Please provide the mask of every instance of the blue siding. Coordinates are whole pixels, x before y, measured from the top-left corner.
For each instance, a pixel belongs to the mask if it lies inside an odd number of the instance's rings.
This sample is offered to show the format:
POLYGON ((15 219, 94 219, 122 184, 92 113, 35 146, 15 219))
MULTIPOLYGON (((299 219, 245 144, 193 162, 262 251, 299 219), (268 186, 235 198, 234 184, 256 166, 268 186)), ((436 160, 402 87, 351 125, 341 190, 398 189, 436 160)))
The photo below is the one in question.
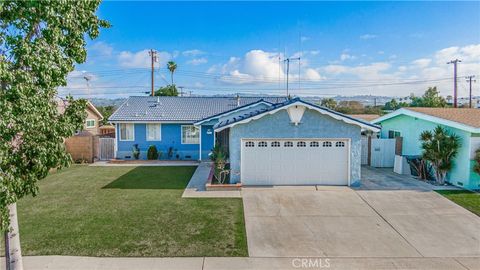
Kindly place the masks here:
POLYGON ((244 124, 240 124, 230 128, 230 152, 231 178, 232 182, 239 182, 241 178, 240 172, 241 138, 351 138, 351 152, 350 165, 351 185, 359 184, 361 176, 361 130, 359 126, 346 123, 321 114, 315 110, 307 109, 304 114, 300 125, 296 126, 291 123, 288 114, 286 110, 282 110, 272 115, 267 115, 257 120, 244 124))
MULTIPOLYGON (((186 160, 199 160, 199 144, 181 144, 181 126, 187 124, 161 124, 161 141, 146 141, 146 124, 142 123, 136 123, 134 130, 134 141, 120 141, 117 135, 117 158, 122 159, 129 155, 133 160, 132 149, 134 144, 138 144, 140 151, 140 159, 146 159, 146 155, 149 145, 155 145, 158 150, 162 152, 161 159, 177 159, 176 155, 179 154, 179 159, 186 160), (168 154, 170 146, 175 150, 173 156, 170 158, 168 154)), ((119 129, 117 124, 117 134, 120 134, 119 129)))
POLYGON ((202 149, 201 158, 203 160, 209 160, 210 158, 209 154, 210 154, 214 144, 214 135, 213 126, 209 125, 208 125, 203 126, 202 124, 201 129, 202 127, 201 140, 201 145, 202 149))

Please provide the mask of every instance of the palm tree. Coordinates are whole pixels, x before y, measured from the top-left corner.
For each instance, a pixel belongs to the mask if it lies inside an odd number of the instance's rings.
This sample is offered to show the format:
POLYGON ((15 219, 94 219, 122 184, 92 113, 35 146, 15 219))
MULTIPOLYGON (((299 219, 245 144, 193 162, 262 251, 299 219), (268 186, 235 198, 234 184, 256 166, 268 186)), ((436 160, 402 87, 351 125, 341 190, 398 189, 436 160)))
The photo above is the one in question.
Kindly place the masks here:
POLYGON ((174 84, 173 75, 177 67, 177 64, 173 61, 169 61, 167 64, 167 68, 168 68, 171 74, 171 77, 172 85, 174 84))
POLYGON ((436 180, 438 184, 444 184, 447 172, 451 170, 453 166, 453 160, 458 153, 458 150, 461 145, 460 137, 454 134, 451 134, 445 129, 438 125, 433 131, 425 131, 421 133, 420 138, 423 150, 422 157, 426 160, 431 163, 435 170, 436 180))

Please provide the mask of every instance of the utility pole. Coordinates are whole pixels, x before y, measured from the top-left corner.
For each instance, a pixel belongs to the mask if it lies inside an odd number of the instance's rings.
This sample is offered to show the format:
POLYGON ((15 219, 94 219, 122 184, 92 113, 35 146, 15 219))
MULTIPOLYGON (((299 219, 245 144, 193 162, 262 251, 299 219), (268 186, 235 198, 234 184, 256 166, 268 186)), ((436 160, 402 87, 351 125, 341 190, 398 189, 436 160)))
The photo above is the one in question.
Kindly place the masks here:
POLYGON ((289 71, 290 61, 300 61, 300 57, 296 58, 287 58, 284 60, 284 64, 286 61, 287 66, 287 70, 286 74, 287 72, 286 81, 286 94, 288 99, 289 97, 289 71))
POLYGON ((151 57, 151 96, 154 96, 154 63, 157 62, 157 52, 155 50, 151 49, 150 48, 149 54, 151 57))
POLYGON ((476 76, 473 75, 471 75, 466 77, 467 81, 468 83, 469 81, 469 108, 472 108, 472 82, 476 82, 476 80, 472 79, 476 76))
POLYGON ((454 64, 454 97, 453 95, 454 100, 453 102, 454 108, 457 108, 457 64, 462 61, 458 59, 456 59, 454 60, 449 61, 451 62, 447 62, 447 64, 454 64))
POLYGON ((177 87, 181 90, 180 91, 179 93, 182 98, 184 91, 183 93, 183 88, 185 87, 182 86, 177 87))

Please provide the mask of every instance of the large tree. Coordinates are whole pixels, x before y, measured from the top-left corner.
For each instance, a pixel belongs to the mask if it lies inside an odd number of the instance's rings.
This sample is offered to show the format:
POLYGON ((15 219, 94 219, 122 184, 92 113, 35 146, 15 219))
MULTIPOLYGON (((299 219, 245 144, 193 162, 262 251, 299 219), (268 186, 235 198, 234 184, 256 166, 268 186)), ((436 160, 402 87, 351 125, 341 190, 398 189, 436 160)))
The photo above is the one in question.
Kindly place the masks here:
POLYGON ((22 263, 16 211, 16 202, 23 197, 29 195, 35 196, 39 191, 37 181, 45 178, 52 168, 61 168, 70 164, 71 158, 64 149, 63 140, 82 127, 85 118, 86 101, 69 97, 64 101, 58 99, 56 89, 60 86, 65 86, 68 73, 74 70, 75 63, 83 63, 86 58, 86 37, 97 38, 100 27, 108 27, 108 23, 98 18, 95 14, 100 2, 96 0, 82 1, 0 1, 0 174, 0 202, 1 228, 6 234, 7 269, 23 269, 22 263), (57 110, 58 102, 65 102, 64 110, 57 110))
POLYGON ((423 96, 421 97, 417 97, 413 95, 411 97, 412 102, 411 102, 410 106, 415 107, 446 107, 447 105, 446 99, 439 95, 439 90, 438 92, 437 87, 429 87, 425 92, 423 96))
POLYGON ((173 61, 169 61, 167 64, 167 68, 168 68, 171 74, 171 82, 173 86, 174 84, 173 75, 177 68, 177 64, 173 61))
POLYGON ((154 95, 157 96, 178 96, 179 94, 177 89, 175 85, 166 85, 168 86, 161 87, 156 91, 155 91, 154 95))
POLYGON ((337 103, 335 99, 331 98, 323 98, 321 101, 320 105, 327 108, 334 110, 337 107, 337 103))

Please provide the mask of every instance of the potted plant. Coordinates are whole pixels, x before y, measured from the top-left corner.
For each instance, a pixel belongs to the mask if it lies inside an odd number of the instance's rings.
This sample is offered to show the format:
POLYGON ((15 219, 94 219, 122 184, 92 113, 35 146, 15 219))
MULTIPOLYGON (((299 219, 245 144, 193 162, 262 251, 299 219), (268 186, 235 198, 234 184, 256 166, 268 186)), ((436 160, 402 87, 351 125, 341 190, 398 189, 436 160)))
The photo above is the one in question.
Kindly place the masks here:
POLYGON ((147 152, 147 159, 150 160, 157 160, 159 156, 158 150, 157 149, 155 145, 150 145, 147 152))
POLYGON ((135 159, 138 160, 140 155, 140 150, 138 146, 138 144, 134 144, 133 146, 132 153, 135 159))

